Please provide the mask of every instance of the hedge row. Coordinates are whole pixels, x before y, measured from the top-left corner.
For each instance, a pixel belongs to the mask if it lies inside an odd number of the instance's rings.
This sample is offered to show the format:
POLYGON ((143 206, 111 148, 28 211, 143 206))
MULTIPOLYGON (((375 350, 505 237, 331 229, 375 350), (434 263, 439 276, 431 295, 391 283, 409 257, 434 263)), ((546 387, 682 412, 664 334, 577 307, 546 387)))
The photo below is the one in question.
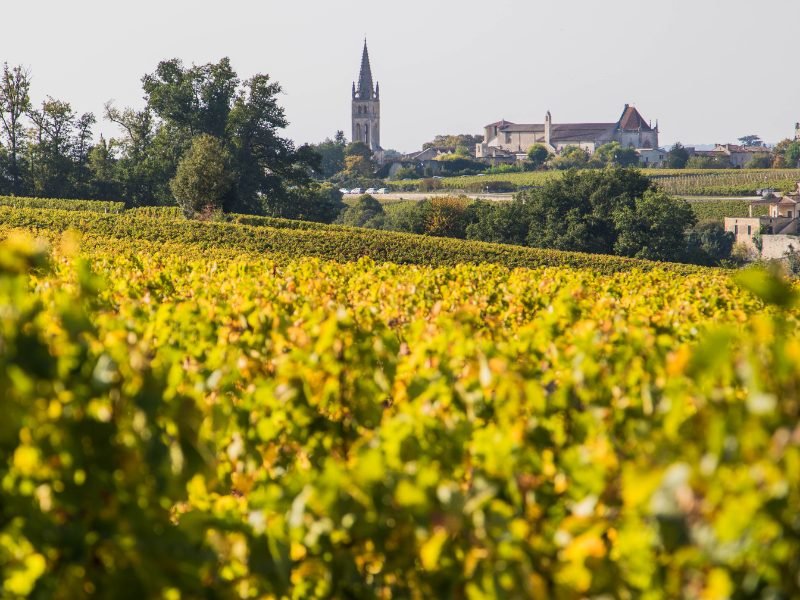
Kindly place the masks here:
POLYGON ((82 200, 43 198, 20 197, 12 196, 0 196, 0 206, 6 206, 18 208, 37 208, 95 212, 106 213, 122 213, 125 209, 125 202, 109 201, 82 200))

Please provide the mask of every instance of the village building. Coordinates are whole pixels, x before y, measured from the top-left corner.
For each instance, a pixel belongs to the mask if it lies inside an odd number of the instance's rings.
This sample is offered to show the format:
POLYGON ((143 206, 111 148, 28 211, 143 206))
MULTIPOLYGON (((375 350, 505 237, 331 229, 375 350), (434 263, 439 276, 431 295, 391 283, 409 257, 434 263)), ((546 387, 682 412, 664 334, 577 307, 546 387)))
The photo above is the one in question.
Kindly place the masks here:
POLYGON ((523 157, 534 144, 543 144, 552 154, 558 154, 569 146, 577 146, 592 154, 598 147, 611 142, 617 142, 625 148, 633 148, 640 152, 640 157, 645 155, 648 163, 653 164, 666 159, 666 153, 659 150, 658 138, 659 132, 657 122, 654 127, 646 121, 634 106, 626 104, 620 118, 614 123, 554 123, 550 111, 546 114, 544 122, 540 124, 518 124, 503 120, 484 126, 484 142, 476 146, 476 158, 523 157))
POLYGON ((745 168, 751 160, 757 157, 768 157, 772 154, 769 148, 765 146, 746 146, 731 144, 716 144, 713 150, 709 151, 690 151, 691 155, 725 159, 728 161, 732 167, 739 168, 745 168))
POLYGON ((767 259, 781 259, 789 252, 800 251, 800 182, 795 193, 756 200, 750 203, 749 216, 744 218, 726 217, 724 221, 725 230, 733 234, 736 243, 740 244, 755 254, 767 259), (753 216, 754 208, 767 206, 768 214, 763 216, 753 216))
POLYGON ((380 143, 380 91, 379 84, 373 82, 367 44, 365 39, 363 50, 358 85, 353 81, 352 92, 352 142, 362 142, 370 148, 378 161, 382 161, 383 152, 380 143))

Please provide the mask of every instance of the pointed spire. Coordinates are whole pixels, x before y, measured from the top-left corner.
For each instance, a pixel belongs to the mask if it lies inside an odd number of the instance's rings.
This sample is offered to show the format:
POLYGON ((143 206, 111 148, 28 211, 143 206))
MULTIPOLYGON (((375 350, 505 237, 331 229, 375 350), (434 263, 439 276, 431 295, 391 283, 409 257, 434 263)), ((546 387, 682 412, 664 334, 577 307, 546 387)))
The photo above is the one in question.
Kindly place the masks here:
POLYGON ((372 99, 374 95, 374 88, 369 58, 366 38, 365 38, 358 86, 357 91, 359 99, 372 99))

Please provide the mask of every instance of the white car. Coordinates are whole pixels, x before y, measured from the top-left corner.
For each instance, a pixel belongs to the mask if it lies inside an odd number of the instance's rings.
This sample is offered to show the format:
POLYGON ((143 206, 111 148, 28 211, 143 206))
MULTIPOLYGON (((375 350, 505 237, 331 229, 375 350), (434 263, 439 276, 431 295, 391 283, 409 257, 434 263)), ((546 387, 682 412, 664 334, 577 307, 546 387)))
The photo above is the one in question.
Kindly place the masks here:
POLYGON ((354 194, 357 195, 362 194, 362 189, 360 188, 355 188, 349 191, 350 194, 354 194))
POLYGON ((375 194, 376 192, 375 188, 369 188, 363 193, 368 194, 375 194))
POLYGON ((375 193, 379 195, 382 195, 387 193, 387 189, 385 188, 380 188, 376 190, 375 193))
POLYGON ((350 191, 349 190, 344 188, 340 188, 339 191, 341 194, 345 195, 350 193, 350 191))

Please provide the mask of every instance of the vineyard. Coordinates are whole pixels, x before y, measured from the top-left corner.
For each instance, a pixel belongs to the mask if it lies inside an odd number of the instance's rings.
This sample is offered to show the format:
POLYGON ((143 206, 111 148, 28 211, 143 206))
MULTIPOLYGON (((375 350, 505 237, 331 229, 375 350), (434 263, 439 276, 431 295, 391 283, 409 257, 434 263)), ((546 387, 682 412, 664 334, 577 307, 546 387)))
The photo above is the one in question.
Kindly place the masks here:
MULTIPOLYGON (((643 172, 653 179, 663 190, 671 194, 690 196, 753 196, 759 188, 773 188, 781 192, 788 192, 796 189, 797 182, 800 181, 800 170, 793 169, 737 170, 730 169, 716 170, 688 170, 644 169, 643 172)), ((481 192, 497 183, 507 183, 511 191, 543 185, 554 178, 561 177, 563 172, 549 171, 444 178, 435 181, 435 189, 481 192)), ((401 191, 411 191, 419 189, 420 182, 401 181, 388 183, 392 188, 401 191)))
POLYGON ((800 358, 798 290, 766 272, 748 271, 735 278, 723 271, 461 242, 422 238, 309 224, 293 228, 279 219, 240 217, 233 223, 188 222, 160 209, 122 213, 0 207, 0 543, 0 584, 3 598, 432 598, 485 599, 680 598, 800 598, 800 358))

